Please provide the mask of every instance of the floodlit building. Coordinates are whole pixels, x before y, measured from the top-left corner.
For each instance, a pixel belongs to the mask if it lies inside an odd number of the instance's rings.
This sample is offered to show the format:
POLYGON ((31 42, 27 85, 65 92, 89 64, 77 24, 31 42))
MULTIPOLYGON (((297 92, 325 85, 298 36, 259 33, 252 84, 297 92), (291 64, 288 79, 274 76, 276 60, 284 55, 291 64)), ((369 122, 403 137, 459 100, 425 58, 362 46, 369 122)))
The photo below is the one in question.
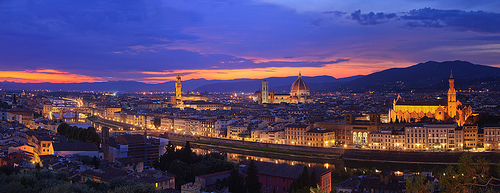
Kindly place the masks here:
POLYGON ((399 97, 393 101, 393 107, 389 113, 392 122, 416 122, 424 117, 433 118, 437 120, 443 121, 449 118, 453 118, 457 122, 459 126, 463 125, 467 119, 472 113, 472 108, 469 106, 462 105, 462 103, 456 99, 456 91, 454 87, 454 80, 453 75, 451 72, 449 82, 449 88, 447 97, 448 101, 405 101, 399 97))
POLYGON ((484 131, 484 148, 487 150, 499 150, 500 148, 500 125, 498 124, 488 124, 483 127, 484 131))
POLYGON ((189 92, 187 95, 188 96, 182 96, 182 90, 181 92, 182 86, 181 77, 179 76, 177 76, 175 85, 176 91, 175 96, 172 96, 171 99, 171 104, 174 105, 182 105, 183 101, 207 101, 207 97, 205 96, 189 96, 189 92))
POLYGON ((308 85, 302 78, 300 71, 297 80, 295 80, 291 86, 290 93, 280 94, 273 92, 269 92, 269 82, 265 80, 262 83, 262 91, 256 91, 253 96, 254 100, 258 101, 259 104, 266 103, 270 104, 291 103, 309 103, 313 102, 308 85))

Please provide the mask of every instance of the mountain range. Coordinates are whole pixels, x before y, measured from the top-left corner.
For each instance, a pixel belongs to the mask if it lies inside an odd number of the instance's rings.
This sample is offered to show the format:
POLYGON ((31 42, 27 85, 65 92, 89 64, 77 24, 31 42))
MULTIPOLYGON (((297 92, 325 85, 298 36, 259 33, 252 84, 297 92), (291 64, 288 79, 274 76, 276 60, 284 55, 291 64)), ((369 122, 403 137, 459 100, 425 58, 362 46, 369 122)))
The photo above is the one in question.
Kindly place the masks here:
MULTIPOLYGON (((338 79, 331 76, 317 76, 313 77, 303 76, 304 79, 312 92, 351 91, 351 92, 380 91, 396 91, 415 90, 444 89, 448 87, 448 80, 452 71, 455 80, 456 88, 467 89, 467 88, 480 89, 500 90, 500 68, 482 65, 474 64, 464 61, 449 61, 441 62, 429 61, 404 68, 392 68, 370 74, 365 76, 361 75, 338 79)), ((116 81, 85 83, 18 83, 5 81, 0 83, 0 88, 5 89, 32 90, 93 91, 130 92, 164 91, 172 93, 175 89, 175 81, 171 81, 158 84, 148 84, 140 82, 130 81, 116 81)), ((192 80, 183 81, 183 91, 214 92, 254 92, 261 88, 261 83, 264 79, 245 79, 223 80, 192 79, 192 80)), ((266 78, 265 80, 269 81, 269 90, 278 93, 288 93, 291 85, 297 78, 297 76, 291 76, 289 77, 274 77, 266 78)))
POLYGON ((403 68, 393 68, 374 73, 354 80, 341 85, 336 85, 329 88, 331 90, 357 91, 380 90, 390 91, 391 90, 416 90, 439 89, 447 89, 451 72, 455 80, 455 87, 458 89, 466 89, 470 88, 477 89, 486 88, 492 90, 499 90, 500 81, 500 68, 475 64, 469 62, 456 60, 458 61, 450 61, 440 62, 430 61, 403 68))

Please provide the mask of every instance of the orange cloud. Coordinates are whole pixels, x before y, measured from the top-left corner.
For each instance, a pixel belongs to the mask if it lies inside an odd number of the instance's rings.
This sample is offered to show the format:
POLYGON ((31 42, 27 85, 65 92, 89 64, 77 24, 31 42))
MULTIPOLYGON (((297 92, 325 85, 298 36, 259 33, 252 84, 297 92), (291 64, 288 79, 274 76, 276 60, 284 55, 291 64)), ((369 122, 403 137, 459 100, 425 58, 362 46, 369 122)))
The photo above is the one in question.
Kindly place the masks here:
POLYGON ((365 75, 389 68, 398 67, 406 67, 414 64, 410 62, 400 62, 377 60, 357 59, 353 59, 345 62, 323 65, 325 66, 313 67, 271 67, 261 68, 239 69, 214 69, 192 70, 178 70, 158 72, 143 72, 141 73, 154 76, 144 78, 147 80, 141 82, 152 83, 159 83, 174 80, 178 74, 185 74, 182 76, 183 80, 197 79, 202 78, 209 80, 227 80, 244 78, 255 79, 262 79, 270 77, 278 77, 297 76, 299 71, 304 76, 317 76, 326 75, 340 78, 358 75, 365 75))
POLYGON ((91 82, 95 82, 104 81, 103 78, 97 77, 85 76, 87 75, 72 74, 52 69, 43 69, 41 70, 36 70, 32 71, 28 70, 22 71, 0 71, 0 79, 3 81, 11 81, 23 83, 39 83, 43 82, 60 83, 70 83, 91 82))
POLYGON ((64 74, 68 72, 58 71, 60 70, 48 69, 40 69, 42 70, 37 70, 34 72, 41 73, 51 73, 60 74, 64 74))

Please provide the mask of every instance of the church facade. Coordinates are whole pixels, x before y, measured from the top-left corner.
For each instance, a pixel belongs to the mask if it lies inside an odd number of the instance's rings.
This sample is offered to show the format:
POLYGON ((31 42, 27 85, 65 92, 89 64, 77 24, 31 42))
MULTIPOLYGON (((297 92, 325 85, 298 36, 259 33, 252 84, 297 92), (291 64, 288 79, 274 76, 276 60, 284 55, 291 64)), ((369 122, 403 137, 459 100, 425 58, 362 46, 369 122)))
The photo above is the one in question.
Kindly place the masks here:
POLYGON ((462 103, 456 99, 456 91, 454 87, 454 80, 453 75, 451 72, 449 82, 449 87, 447 95, 447 101, 433 101, 429 102, 421 101, 404 101, 399 97, 393 101, 393 108, 389 111, 389 115, 392 122, 417 122, 426 117, 435 119, 441 121, 452 119, 461 127, 472 113, 472 108, 469 106, 462 105, 462 103))
POLYGON ((306 82, 302 79, 300 71, 298 77, 291 86, 290 94, 277 94, 274 92, 269 92, 269 84, 267 80, 262 81, 262 91, 256 91, 254 94, 254 100, 258 101, 260 105, 261 104, 268 104, 291 103, 310 103, 314 101, 310 95, 309 87, 306 82))

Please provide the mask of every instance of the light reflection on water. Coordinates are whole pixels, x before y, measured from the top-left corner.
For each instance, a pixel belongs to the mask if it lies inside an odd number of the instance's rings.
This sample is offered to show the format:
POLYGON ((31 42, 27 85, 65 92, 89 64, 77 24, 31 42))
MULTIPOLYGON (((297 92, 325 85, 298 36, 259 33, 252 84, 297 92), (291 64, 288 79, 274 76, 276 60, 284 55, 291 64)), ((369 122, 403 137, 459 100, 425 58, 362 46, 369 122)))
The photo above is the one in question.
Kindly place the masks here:
MULTIPOLYGON (((272 158, 263 157, 234 153, 223 152, 221 154, 226 156, 228 162, 229 161, 235 163, 239 163, 240 161, 249 160, 251 159, 263 162, 266 162, 278 164, 298 165, 302 165, 304 166, 320 168, 335 169, 335 165, 327 163, 316 163, 297 161, 272 158)), ((198 155, 204 155, 212 153, 221 153, 222 152, 202 149, 196 148, 192 148, 192 151, 198 155)), ((176 149, 178 148, 182 148, 183 147, 177 146, 176 149)))
MULTIPOLYGON (((330 169, 339 173, 345 173, 347 176, 356 174, 359 175, 373 173, 378 173, 382 170, 395 171, 430 171, 441 167, 445 167, 446 165, 418 164, 378 162, 374 161, 358 161, 340 160, 332 162, 321 162, 321 160, 318 160, 319 163, 299 161, 295 160, 283 159, 264 157, 235 153, 223 152, 212 150, 203 149, 197 148, 192 148, 192 151, 198 155, 204 155, 215 152, 220 154, 226 157, 228 161, 235 163, 242 161, 251 159, 266 162, 279 164, 298 165, 319 168, 325 168, 330 169)), ((181 146, 177 146, 178 150, 183 148, 181 146)))

